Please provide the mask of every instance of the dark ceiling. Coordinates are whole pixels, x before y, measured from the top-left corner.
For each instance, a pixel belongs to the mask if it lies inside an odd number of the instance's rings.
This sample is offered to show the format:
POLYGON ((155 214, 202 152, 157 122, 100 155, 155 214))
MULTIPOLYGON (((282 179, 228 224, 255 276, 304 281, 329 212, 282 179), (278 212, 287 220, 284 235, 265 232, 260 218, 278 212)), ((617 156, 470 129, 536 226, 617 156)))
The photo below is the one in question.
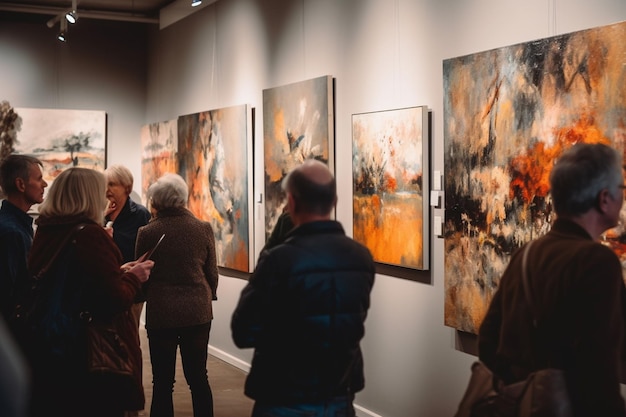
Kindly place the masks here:
MULTIPOLYGON (((153 19, 159 19, 159 10, 175 1, 173 0, 75 0, 79 16, 104 19, 133 21, 150 23, 153 19)), ((72 0, 16 0, 12 1, 0 0, 0 12, 5 19, 45 21, 50 18, 72 8, 72 0)))

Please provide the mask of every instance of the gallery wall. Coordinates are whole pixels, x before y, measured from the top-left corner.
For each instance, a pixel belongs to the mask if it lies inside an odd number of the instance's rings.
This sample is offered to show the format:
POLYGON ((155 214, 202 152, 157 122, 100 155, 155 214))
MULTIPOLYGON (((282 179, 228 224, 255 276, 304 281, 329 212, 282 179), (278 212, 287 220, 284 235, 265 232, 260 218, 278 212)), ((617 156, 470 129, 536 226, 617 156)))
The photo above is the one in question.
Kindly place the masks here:
MULTIPOLYGON (((351 114, 424 105, 432 110, 431 170, 443 171, 443 94, 442 63, 444 59, 626 20, 626 3, 622 0, 529 0, 524 2, 493 0, 222 0, 161 31, 106 22, 84 24, 80 38, 71 38, 68 44, 59 46, 47 26, 0 21, 0 100, 9 100, 13 106, 106 110, 108 117, 108 162, 127 164, 138 178, 140 173, 139 130, 144 124, 172 119, 180 115, 247 103, 255 108, 255 202, 263 191, 262 90, 324 75, 335 77, 335 155, 339 200, 336 214, 350 235, 352 229, 351 114), (113 40, 98 34, 111 27, 118 29, 113 40)), ((431 268, 416 281, 386 273, 377 275, 363 343, 367 386, 356 399, 360 416, 407 417, 452 415, 465 388, 474 356, 459 345, 457 332, 443 325, 443 239, 431 237, 431 268)), ((222 274, 210 343, 211 352, 245 369, 249 363, 252 351, 236 349, 230 338, 230 316, 246 280, 222 274)), ((255 252, 264 244, 263 204, 255 203, 255 252)), ((433 215, 443 216, 443 209, 433 209, 433 215)))

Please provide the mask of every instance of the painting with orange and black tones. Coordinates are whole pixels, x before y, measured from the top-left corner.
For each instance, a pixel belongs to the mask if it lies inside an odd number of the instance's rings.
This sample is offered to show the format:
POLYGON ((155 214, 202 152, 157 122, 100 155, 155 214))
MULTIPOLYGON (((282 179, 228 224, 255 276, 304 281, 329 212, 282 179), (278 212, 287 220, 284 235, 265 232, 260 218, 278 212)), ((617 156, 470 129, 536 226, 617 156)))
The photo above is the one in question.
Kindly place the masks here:
MULTIPOLYGON (((623 152, 626 133, 626 22, 552 37, 443 61, 444 85, 445 244, 445 325, 476 334, 512 252, 528 241, 544 234, 549 230, 555 216, 551 204, 548 179, 553 163, 565 149, 578 142, 600 142, 610 144, 623 152)), ((622 220, 616 229, 607 233, 604 242, 615 250, 622 262, 626 261, 622 220)))
POLYGON ((353 238, 368 247, 376 262, 422 270, 428 269, 429 226, 428 187, 428 110, 423 106, 386 111, 352 115, 353 220, 353 238))
POLYGON ((253 262, 251 245, 252 227, 252 159, 250 127, 252 122, 251 108, 247 104, 180 116, 178 120, 178 172, 186 181, 189 187, 189 195, 188 208, 200 219, 210 222, 214 231, 218 266, 244 272, 251 272, 253 262))
POLYGON ((334 173, 334 130, 333 85, 331 76, 323 76, 317 78, 278 87, 263 90, 264 167, 265 181, 265 236, 267 240, 286 204, 286 196, 281 187, 282 180, 290 171, 307 159, 317 159, 327 164, 334 173))
POLYGON ((147 200, 147 188, 159 178, 166 173, 178 173, 176 154, 178 145, 177 119, 167 121, 151 123, 147 125, 142 126, 140 135, 141 141, 141 186, 143 203, 148 207, 149 203, 147 200))

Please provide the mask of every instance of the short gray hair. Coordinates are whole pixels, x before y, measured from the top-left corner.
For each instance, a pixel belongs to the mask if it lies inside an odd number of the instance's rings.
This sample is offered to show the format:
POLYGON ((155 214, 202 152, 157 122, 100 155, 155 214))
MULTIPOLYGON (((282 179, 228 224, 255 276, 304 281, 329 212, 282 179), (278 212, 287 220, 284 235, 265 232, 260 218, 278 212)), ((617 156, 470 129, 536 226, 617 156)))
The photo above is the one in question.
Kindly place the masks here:
POLYGON ((126 189, 129 195, 132 191, 134 180, 133 176, 130 170, 124 166, 120 165, 112 165, 105 170, 105 175, 107 182, 111 181, 119 183, 121 185, 126 189))
POLYGON ((571 147, 558 158, 550 174, 551 193, 555 210, 558 215, 575 216, 583 214, 596 206, 599 193, 605 189, 615 198, 623 198, 620 194, 624 179, 623 178, 622 157, 615 149, 603 144, 592 144, 580 143, 571 147))
POLYGON ((167 173, 162 176, 148 188, 147 195, 151 202, 152 207, 157 211, 169 208, 179 208, 186 207, 189 193, 188 186, 185 181, 179 174, 167 173))

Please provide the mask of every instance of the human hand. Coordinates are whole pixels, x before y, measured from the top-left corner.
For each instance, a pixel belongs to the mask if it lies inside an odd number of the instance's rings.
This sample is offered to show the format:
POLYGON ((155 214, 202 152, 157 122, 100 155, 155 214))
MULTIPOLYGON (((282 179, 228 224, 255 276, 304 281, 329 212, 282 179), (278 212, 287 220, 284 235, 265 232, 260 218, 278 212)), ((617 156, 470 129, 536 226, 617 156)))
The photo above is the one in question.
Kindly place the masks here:
POLYGON ((123 264, 120 268, 123 272, 128 272, 138 261, 138 260, 136 261, 131 261, 123 264))
POLYGON ((139 262, 134 260, 134 264, 127 272, 133 273, 135 275, 139 278, 140 282, 144 283, 149 279, 150 273, 154 265, 154 261, 149 260, 139 262))
POLYGON ((105 226, 104 228, 107 233, 108 233, 111 238, 113 237, 113 223, 112 221, 108 221, 105 226))
POLYGON ((117 209, 117 204, 113 201, 109 200, 109 204, 107 206, 105 210, 105 217, 110 215, 112 213, 117 209))

